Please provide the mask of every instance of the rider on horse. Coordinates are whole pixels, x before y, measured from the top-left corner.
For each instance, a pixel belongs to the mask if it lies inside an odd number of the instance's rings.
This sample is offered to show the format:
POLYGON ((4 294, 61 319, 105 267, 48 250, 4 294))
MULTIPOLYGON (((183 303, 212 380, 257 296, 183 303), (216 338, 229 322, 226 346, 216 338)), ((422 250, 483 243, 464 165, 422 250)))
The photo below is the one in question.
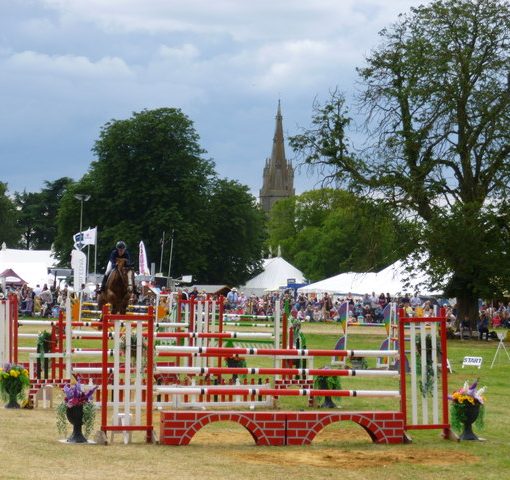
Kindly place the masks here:
POLYGON ((126 245, 124 241, 118 241, 116 244, 116 248, 111 251, 106 271, 103 277, 100 292, 104 292, 105 290, 106 284, 108 277, 112 270, 116 265, 117 259, 121 258, 126 259, 126 266, 131 266, 131 258, 129 252, 126 248, 126 245))

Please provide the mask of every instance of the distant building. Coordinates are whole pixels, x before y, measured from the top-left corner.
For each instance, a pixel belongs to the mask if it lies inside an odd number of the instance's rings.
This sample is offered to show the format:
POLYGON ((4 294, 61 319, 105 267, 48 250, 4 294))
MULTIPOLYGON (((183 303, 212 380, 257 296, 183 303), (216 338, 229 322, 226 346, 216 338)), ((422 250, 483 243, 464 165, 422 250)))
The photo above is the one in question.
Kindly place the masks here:
POLYGON ((263 185, 260 191, 259 197, 261 206, 265 212, 269 212, 276 201, 281 199, 288 198, 295 195, 294 182, 294 170, 291 162, 287 162, 285 155, 284 141, 282 119, 280 101, 278 101, 278 106, 276 118, 276 124, 271 156, 266 161, 263 173, 263 185))

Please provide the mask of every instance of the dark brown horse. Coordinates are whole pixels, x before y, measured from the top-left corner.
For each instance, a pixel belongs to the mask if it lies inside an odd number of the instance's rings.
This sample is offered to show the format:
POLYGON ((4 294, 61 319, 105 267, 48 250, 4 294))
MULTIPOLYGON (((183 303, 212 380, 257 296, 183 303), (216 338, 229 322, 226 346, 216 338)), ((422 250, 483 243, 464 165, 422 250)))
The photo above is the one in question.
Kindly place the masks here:
POLYGON ((98 297, 98 309, 102 310, 103 305, 107 304, 111 304, 111 313, 125 314, 128 304, 130 296, 134 288, 134 273, 132 269, 126 266, 126 258, 118 258, 115 266, 109 275, 104 291, 98 297))

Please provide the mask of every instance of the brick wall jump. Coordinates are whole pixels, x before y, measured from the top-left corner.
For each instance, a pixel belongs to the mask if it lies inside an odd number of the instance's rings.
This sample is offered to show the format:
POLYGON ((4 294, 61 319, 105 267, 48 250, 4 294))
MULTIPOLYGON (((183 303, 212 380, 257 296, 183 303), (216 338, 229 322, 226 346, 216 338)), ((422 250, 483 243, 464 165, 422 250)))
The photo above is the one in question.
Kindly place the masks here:
POLYGON ((270 445, 274 446, 293 445, 308 445, 329 424, 347 420, 355 422, 365 429, 374 443, 387 444, 399 444, 405 441, 403 413, 392 411, 345 412, 323 411, 297 412, 272 411, 161 411, 160 443, 167 445, 187 445, 200 429, 210 423, 218 421, 232 421, 243 425, 249 432, 257 445, 270 445))

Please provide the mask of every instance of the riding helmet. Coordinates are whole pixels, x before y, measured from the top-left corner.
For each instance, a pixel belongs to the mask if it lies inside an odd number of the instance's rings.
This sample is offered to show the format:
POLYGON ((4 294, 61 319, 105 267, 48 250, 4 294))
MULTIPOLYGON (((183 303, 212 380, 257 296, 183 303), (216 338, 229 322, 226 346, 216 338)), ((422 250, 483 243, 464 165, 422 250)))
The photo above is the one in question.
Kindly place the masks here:
POLYGON ((116 245, 116 248, 119 249, 125 249, 126 247, 126 245, 124 241, 118 241, 116 245))

